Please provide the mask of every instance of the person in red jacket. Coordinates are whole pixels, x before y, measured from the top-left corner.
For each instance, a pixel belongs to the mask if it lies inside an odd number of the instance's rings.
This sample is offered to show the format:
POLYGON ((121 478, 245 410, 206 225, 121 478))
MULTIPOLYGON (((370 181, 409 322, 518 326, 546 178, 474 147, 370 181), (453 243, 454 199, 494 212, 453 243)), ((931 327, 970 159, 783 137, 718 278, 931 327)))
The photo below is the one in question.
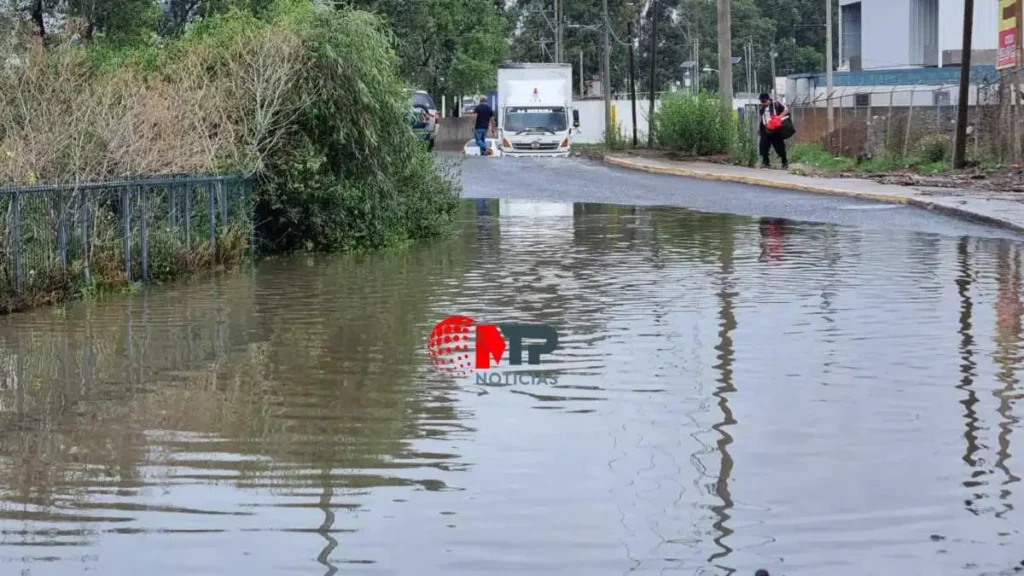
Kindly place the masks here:
POLYGON ((783 169, 788 169, 788 161, 785 140, 781 134, 768 130, 767 125, 772 117, 773 113, 783 119, 787 118, 790 113, 788 108, 780 102, 772 100, 768 94, 764 93, 759 95, 760 107, 760 122, 759 126, 760 146, 760 152, 762 159, 762 166, 766 168, 770 167, 769 155, 772 147, 780 158, 783 169))

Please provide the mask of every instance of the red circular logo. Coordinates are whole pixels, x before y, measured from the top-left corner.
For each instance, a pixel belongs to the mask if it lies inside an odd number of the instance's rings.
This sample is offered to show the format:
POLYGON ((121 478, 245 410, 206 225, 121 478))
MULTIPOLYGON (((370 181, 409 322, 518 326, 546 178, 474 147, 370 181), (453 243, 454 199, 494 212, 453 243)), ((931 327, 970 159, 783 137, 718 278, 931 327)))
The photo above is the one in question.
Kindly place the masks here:
POLYGON ((427 351, 433 365, 443 372, 459 376, 467 376, 473 371, 473 357, 470 344, 472 328, 475 323, 475 319, 465 316, 451 316, 436 324, 429 336, 427 344, 427 351))

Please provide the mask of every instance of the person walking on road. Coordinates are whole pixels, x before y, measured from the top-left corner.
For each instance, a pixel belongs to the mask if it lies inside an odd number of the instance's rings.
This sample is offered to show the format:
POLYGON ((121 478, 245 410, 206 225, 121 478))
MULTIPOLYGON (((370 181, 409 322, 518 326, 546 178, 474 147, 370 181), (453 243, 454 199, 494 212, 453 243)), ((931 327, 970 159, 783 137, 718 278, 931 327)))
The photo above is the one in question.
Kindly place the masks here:
POLYGON ((773 147, 781 161, 783 169, 788 169, 788 161, 785 141, 785 137, 780 130, 769 130, 768 126, 774 115, 785 121, 789 116, 789 109, 780 102, 772 100, 768 94, 763 93, 759 95, 760 107, 760 121, 759 125, 760 151, 762 162, 762 166, 766 168, 770 167, 770 151, 773 147))
POLYGON ((480 149, 481 156, 485 156, 489 154, 489 149, 486 139, 493 127, 494 112, 489 105, 487 97, 482 97, 479 103, 474 110, 475 122, 474 137, 477 145, 480 149))

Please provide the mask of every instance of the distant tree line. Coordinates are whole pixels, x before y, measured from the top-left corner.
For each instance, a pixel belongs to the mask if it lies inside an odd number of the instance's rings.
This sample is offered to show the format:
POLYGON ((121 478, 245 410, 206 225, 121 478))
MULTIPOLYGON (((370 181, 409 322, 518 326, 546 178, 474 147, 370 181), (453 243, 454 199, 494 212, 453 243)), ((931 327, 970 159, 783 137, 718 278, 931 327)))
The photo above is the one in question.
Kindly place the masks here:
MULTIPOLYGON (((612 32, 610 62, 612 87, 616 92, 628 90, 628 22, 632 21, 635 28, 638 89, 647 90, 650 75, 652 22, 655 15, 658 20, 656 58, 657 90, 665 90, 673 83, 683 84, 686 71, 681 64, 692 59, 694 39, 699 39, 701 67, 718 68, 717 0, 608 0, 609 18, 612 32)), ((771 83, 771 52, 776 52, 776 74, 824 71, 825 38, 825 3, 821 0, 732 0, 732 56, 744 56, 744 46, 751 41, 754 46, 754 62, 758 84, 768 87, 771 83)), ((564 59, 574 64, 574 77, 578 85, 579 63, 582 52, 584 79, 599 78, 602 53, 602 35, 598 28, 603 23, 602 2, 593 0, 564 0, 563 15, 568 26, 564 30, 564 59)), ((514 30, 511 52, 513 58, 524 61, 551 61, 554 50, 552 0, 516 0, 506 13, 514 30)), ((734 67, 734 79, 739 90, 746 87, 746 63, 734 67)), ((712 89, 718 85, 714 74, 701 74, 702 86, 712 89)))

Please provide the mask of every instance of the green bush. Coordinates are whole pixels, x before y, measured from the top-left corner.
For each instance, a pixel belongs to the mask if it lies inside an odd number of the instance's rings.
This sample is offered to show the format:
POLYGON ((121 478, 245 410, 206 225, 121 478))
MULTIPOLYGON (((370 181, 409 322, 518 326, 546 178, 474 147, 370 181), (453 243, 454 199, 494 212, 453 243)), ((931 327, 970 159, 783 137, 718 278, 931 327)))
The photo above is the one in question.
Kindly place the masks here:
MULTIPOLYGON (((303 2, 281 5, 268 20, 251 23, 254 33, 229 18, 209 24, 209 40, 220 45, 233 35, 240 35, 244 53, 260 52, 264 38, 282 33, 292 36, 303 52, 285 64, 293 67, 280 112, 291 119, 286 123, 271 123, 254 161, 261 179, 257 191, 257 221, 261 223, 260 237, 277 250, 329 250, 379 247, 444 233, 454 216, 459 195, 455 184, 442 173, 432 157, 408 128, 408 95, 398 73, 399 62, 391 46, 391 38, 381 19, 368 13, 349 9, 320 9, 303 2)), ((271 59, 268 68, 282 66, 271 59)))
POLYGON ((660 146, 682 154, 700 156, 721 154, 728 151, 736 135, 735 120, 731 110, 723 106, 720 99, 716 96, 701 92, 698 96, 678 94, 667 95, 655 117, 656 135, 660 146))
POLYGON ((948 137, 942 134, 930 134, 921 138, 918 143, 919 154, 925 161, 933 163, 940 162, 946 159, 950 151, 950 141, 948 137))

